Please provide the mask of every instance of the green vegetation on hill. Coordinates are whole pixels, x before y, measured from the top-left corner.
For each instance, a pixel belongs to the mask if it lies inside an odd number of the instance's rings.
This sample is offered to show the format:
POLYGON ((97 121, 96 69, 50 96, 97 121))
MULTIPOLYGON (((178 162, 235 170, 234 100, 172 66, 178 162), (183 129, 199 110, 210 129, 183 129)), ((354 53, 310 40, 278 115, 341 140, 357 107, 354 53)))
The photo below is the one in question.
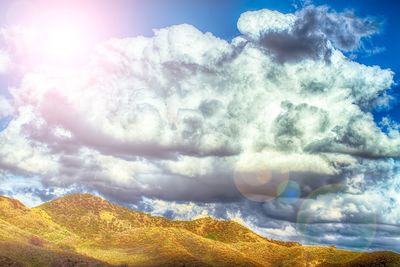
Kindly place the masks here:
POLYGON ((95 196, 86 194, 75 194, 59 198, 32 209, 27 208, 19 201, 0 196, 0 266, 149 266, 400 266, 400 255, 389 252, 361 253, 340 250, 330 247, 318 247, 302 246, 296 243, 270 240, 260 236, 236 222, 216 220, 208 217, 190 221, 172 221, 162 217, 153 216, 116 205, 95 196))

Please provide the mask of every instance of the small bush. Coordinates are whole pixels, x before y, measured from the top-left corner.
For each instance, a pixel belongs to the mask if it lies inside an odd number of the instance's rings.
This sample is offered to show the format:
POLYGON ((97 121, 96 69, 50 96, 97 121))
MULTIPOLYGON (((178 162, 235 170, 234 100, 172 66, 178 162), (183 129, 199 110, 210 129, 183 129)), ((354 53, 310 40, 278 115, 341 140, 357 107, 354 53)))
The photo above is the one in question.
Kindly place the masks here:
POLYGON ((206 237, 207 238, 213 240, 217 240, 217 235, 214 233, 208 233, 206 237))

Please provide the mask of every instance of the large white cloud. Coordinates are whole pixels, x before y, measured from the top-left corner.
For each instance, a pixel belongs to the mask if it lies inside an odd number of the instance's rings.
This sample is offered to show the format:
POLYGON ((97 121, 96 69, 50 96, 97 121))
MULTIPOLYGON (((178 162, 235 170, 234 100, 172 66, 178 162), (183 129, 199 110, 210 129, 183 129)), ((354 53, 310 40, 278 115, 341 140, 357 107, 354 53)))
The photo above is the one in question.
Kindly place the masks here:
MULTIPOLYGON (((360 47, 361 39, 377 32, 377 26, 369 20, 358 18, 351 13, 334 13, 325 8, 310 7, 291 15, 267 10, 243 13, 237 25, 242 35, 229 42, 200 31, 189 25, 179 25, 155 31, 152 38, 139 37, 113 40, 98 45, 92 61, 83 68, 68 70, 42 66, 25 73, 20 85, 11 91, 15 114, 7 129, 0 133, 0 167, 8 172, 41 177, 44 185, 58 187, 79 186, 126 203, 138 203, 142 197, 172 201, 215 202, 237 202, 243 197, 233 182, 240 172, 257 174, 266 171, 283 174, 290 173, 290 178, 299 183, 304 197, 319 186, 331 183, 342 183, 352 190, 375 196, 383 190, 382 181, 393 179, 394 166, 384 168, 388 158, 398 158, 400 154, 400 133, 394 128, 385 134, 374 122, 371 111, 379 105, 386 105, 386 92, 393 84, 393 72, 376 66, 366 66, 350 60, 343 53, 360 47), (364 183, 355 183, 357 175, 362 175, 364 183), (300 47, 292 46, 295 41, 300 47)), ((350 197, 351 191, 340 196, 330 214, 320 213, 317 221, 348 220, 347 212, 364 202, 366 212, 373 203, 364 194, 350 197)), ((294 222, 299 207, 270 201, 259 209, 273 217, 278 210, 282 219, 294 222)), ((400 215, 392 211, 381 215, 380 221, 384 223, 398 223, 400 215)), ((174 204, 173 209, 183 210, 191 206, 174 204)), ((291 235, 295 233, 289 224, 283 230, 291 235)), ((328 193, 317 205, 324 205, 329 199, 328 193)))
MULTIPOLYGON (((368 67, 349 60, 333 47, 329 61, 308 59, 290 63, 275 63, 273 51, 265 51, 250 41, 245 44, 234 40, 231 44, 208 33, 202 33, 190 25, 180 25, 156 31, 154 38, 139 38, 115 39, 98 46, 96 56, 86 68, 75 71, 41 69, 26 74, 19 88, 12 91, 19 114, 8 131, 12 130, 22 119, 21 132, 32 146, 50 150, 51 158, 56 158, 60 170, 64 169, 63 156, 82 158, 82 149, 88 148, 96 158, 106 155, 112 160, 124 162, 129 165, 136 161, 144 161, 150 165, 170 166, 174 165, 189 169, 179 174, 197 173, 197 177, 215 175, 217 166, 205 166, 201 162, 203 157, 219 158, 234 169, 236 162, 246 165, 244 161, 260 154, 269 169, 281 171, 306 171, 330 174, 338 172, 333 161, 325 153, 332 153, 375 156, 399 156, 399 134, 387 136, 376 126, 370 114, 364 111, 366 105, 375 99, 393 84, 393 72, 376 67, 368 67), (191 162, 199 162, 189 166, 180 160, 188 161, 187 156, 191 162), (29 108, 30 119, 24 115, 29 108)), ((265 34, 270 30, 276 32, 284 31, 303 20, 306 12, 319 12, 325 16, 332 16, 324 9, 308 9, 299 13, 286 15, 268 10, 243 14, 239 22, 239 27, 244 34, 254 35, 254 31, 258 28, 265 34), (269 16, 275 23, 263 23, 269 16)), ((122 168, 127 171, 121 177, 134 176, 135 171, 130 168, 122 168)), ((118 175, 111 175, 106 170, 105 175, 118 179, 118 175)), ((342 15, 335 13, 334 18, 340 20, 342 15)), ((95 163, 102 169, 108 164, 95 163)), ((162 171, 158 168, 154 175, 159 176, 162 171)), ((7 135, 7 131, 2 134, 4 139, 7 135)))

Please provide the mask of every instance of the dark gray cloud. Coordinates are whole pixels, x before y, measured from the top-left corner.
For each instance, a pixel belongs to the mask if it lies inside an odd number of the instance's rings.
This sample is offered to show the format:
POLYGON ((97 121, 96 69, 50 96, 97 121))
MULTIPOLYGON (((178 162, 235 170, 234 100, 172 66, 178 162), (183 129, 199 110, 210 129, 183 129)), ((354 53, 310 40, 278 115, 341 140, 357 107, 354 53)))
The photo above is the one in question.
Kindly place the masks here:
POLYGON ((371 18, 359 18, 351 11, 347 11, 340 13, 335 12, 324 6, 315 7, 313 6, 309 6, 296 13, 293 25, 287 29, 273 31, 267 30, 261 33, 256 42, 274 56, 280 62, 287 62, 305 59, 310 59, 317 60, 321 59, 329 61, 334 48, 339 49, 346 52, 356 50, 360 48, 362 38, 371 36, 379 31, 380 25, 377 21, 371 18))

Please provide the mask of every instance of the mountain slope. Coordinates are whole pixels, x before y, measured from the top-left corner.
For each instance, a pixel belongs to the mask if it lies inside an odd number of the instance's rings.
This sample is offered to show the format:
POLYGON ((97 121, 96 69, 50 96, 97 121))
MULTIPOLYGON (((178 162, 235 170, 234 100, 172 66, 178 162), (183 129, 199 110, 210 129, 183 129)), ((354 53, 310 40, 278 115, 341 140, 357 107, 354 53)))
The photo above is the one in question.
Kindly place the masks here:
POLYGON ((391 252, 359 253, 340 250, 330 247, 309 247, 294 243, 270 240, 262 237, 236 222, 216 220, 208 217, 191 221, 172 221, 162 217, 153 216, 112 204, 98 197, 86 194, 75 194, 56 199, 30 210, 17 200, 0 197, 0 266, 107 266, 107 264, 121 266, 400 266, 400 255, 391 252))
POLYGON ((50 216, 53 221, 65 227, 73 232, 78 234, 83 237, 93 237, 105 233, 117 233, 133 229, 139 227, 146 227, 167 225, 170 222, 166 219, 161 217, 154 217, 142 212, 133 211, 123 207, 115 205, 96 196, 85 194, 74 194, 51 201, 33 209, 39 212, 44 212, 50 216))
MULTIPOLYGON (((255 266, 252 260, 233 248, 221 242, 216 242, 210 239, 197 235, 197 228, 189 222, 174 222, 161 217, 156 217, 140 212, 134 211, 115 205, 95 196, 77 194, 79 195, 70 195, 44 204, 34 209, 46 213, 54 221, 69 231, 76 233, 82 238, 90 240, 76 246, 76 250, 87 255, 94 255, 98 258, 114 264, 134 263, 144 266, 148 264, 164 266, 169 265, 174 266, 187 263, 194 265, 206 266, 216 264, 220 265, 228 263, 244 266, 255 266), (188 227, 178 227, 184 225, 188 227)), ((252 232, 246 229, 248 233, 252 232)))
POLYGON ((42 212, 29 209, 17 200, 12 199, 0 196, 0 266, 84 266, 110 266, 109 264, 75 253, 72 248, 72 244, 78 243, 79 237, 52 221, 46 216, 42 212))
POLYGON ((18 241, 26 241, 34 236, 40 237, 44 240, 49 240, 53 242, 46 244, 53 247, 53 243, 67 245, 65 244, 71 243, 72 244, 78 242, 79 237, 51 220, 47 215, 39 209, 38 210, 26 208, 20 201, 0 196, 0 225, 2 226, 0 232, 0 237, 4 240, 10 239, 14 240, 18 239, 18 241), (10 230, 16 234, 10 236, 8 233, 10 230))

